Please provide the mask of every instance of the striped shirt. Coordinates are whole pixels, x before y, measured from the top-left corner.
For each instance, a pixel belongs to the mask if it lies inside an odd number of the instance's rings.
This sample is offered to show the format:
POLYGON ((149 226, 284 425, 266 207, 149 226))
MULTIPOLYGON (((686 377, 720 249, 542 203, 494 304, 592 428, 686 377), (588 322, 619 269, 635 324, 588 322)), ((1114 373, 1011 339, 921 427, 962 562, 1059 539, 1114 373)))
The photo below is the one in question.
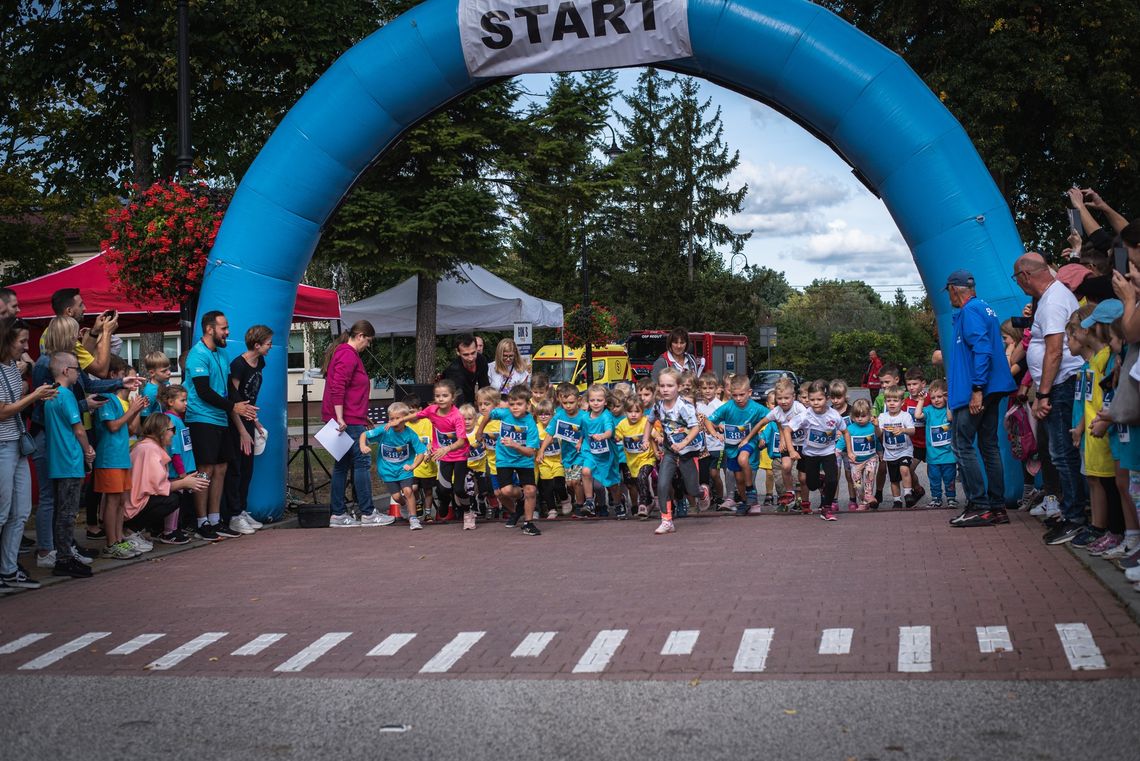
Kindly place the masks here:
MULTIPOLYGON (((0 381, 0 400, 7 404, 12 404, 19 401, 24 381, 19 373, 18 366, 14 363, 0 365, 0 373, 3 377, 0 381)), ((20 437, 20 428, 16 415, 0 421, 0 441, 17 441, 20 437)))

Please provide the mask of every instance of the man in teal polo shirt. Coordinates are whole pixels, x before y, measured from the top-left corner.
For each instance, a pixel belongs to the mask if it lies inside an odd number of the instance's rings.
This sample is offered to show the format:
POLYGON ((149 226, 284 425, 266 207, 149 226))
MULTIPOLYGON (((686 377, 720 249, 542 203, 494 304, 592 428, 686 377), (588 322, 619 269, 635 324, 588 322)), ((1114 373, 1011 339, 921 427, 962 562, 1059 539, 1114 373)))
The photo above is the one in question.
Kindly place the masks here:
POLYGON ((229 521, 221 519, 221 504, 227 467, 234 455, 229 425, 231 410, 246 419, 255 419, 258 409, 247 402, 231 402, 228 397, 230 361, 225 349, 229 332, 228 321, 220 311, 209 311, 201 318, 202 338, 189 351, 186 358, 185 377, 187 392, 187 410, 185 418, 190 434, 198 470, 210 479, 209 488, 194 494, 197 523, 197 536, 207 542, 241 535, 229 528, 229 521))

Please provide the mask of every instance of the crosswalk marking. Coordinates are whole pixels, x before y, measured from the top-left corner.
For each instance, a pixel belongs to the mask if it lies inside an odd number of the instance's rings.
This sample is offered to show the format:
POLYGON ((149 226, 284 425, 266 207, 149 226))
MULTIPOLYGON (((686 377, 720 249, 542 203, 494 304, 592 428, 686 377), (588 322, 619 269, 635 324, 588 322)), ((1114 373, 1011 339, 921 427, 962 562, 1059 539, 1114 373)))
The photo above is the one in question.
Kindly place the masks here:
POLYGON ((108 652, 107 655, 127 655, 135 652, 143 647, 152 643, 165 636, 165 633, 149 633, 137 636, 130 640, 121 644, 108 652))
POLYGON ((853 634, 853 628, 831 628, 823 630, 819 650, 819 655, 845 655, 850 653, 853 634))
POLYGON ((1082 623, 1055 624, 1064 651, 1072 670, 1101 670, 1106 668, 1106 664, 1100 651, 1095 642, 1087 625, 1082 623))
POLYGON ((446 645, 420 669, 420 673, 445 673, 484 636, 485 632, 461 632, 450 642, 446 645))
POLYGON ((270 646, 283 639, 286 635, 282 633, 266 633, 257 636, 249 642, 233 651, 230 655, 237 656, 249 656, 256 655, 260 653, 270 646))
POLYGON ((768 655, 774 635, 774 628, 757 628, 755 629, 745 629, 733 665, 733 671, 738 673, 751 672, 761 672, 765 670, 768 655))
POLYGON ((510 657, 538 657, 558 632, 530 632, 515 649, 512 653, 510 657))
POLYGON ((932 671, 931 644, 931 626, 904 626, 899 628, 898 663, 898 672, 917 673, 923 673, 932 671))
POLYGON ((0 647, 0 655, 5 655, 14 653, 49 636, 51 633, 30 633, 8 643, 0 647))
POLYGON ((149 670, 168 670, 192 655, 226 636, 228 632, 206 632, 183 644, 144 667, 149 670))
POLYGON ((1004 626, 986 626, 984 627, 975 627, 980 653, 1011 652, 1013 648, 1008 628, 1004 626))
POLYGON ((628 633, 626 629, 616 629, 614 630, 604 630, 598 633, 589 647, 581 657, 573 669, 571 673, 602 673, 628 633))
POLYGON ((334 647, 342 642, 350 636, 352 632, 334 632, 325 634, 303 649, 295 655, 275 668, 275 672, 299 672, 324 655, 334 647))
POLYGON ((67 656, 88 646, 97 641, 110 635, 110 632, 91 632, 81 636, 42 655, 20 666, 18 670, 39 670, 51 665, 67 656))
POLYGON ((368 656, 391 656, 397 654, 400 650, 417 636, 415 633, 394 633, 385 638, 382 642, 375 647, 366 654, 368 656))
POLYGON ((664 645, 661 651, 661 655, 691 655, 700 634, 700 630, 678 630, 671 632, 664 645))

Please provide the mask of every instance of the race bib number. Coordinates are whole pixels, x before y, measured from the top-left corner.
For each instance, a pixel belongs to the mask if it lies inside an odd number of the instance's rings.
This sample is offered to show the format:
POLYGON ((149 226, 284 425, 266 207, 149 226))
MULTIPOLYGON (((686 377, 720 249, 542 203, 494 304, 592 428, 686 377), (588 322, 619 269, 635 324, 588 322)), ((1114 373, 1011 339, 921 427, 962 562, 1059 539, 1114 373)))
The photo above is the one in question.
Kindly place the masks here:
POLYGON ((835 432, 828 430, 811 429, 808 433, 808 442, 814 445, 821 446, 825 446, 835 441, 835 432))
POLYGON ((884 432, 884 445, 886 449, 893 450, 904 449, 910 441, 908 436, 904 434, 896 434, 884 432))
POLYGON ((597 440, 591 438, 589 441, 589 453, 597 455, 603 455, 609 453, 609 439, 597 440))
POLYGON ((498 434, 487 433, 485 432, 483 436, 483 442, 484 446, 488 449, 492 449, 496 446, 498 438, 498 434))
POLYGON ((179 433, 181 440, 182 448, 183 452, 192 452, 193 448, 191 436, 188 428, 182 428, 179 433))
POLYGON ((477 444, 470 447, 468 455, 468 462, 476 462, 482 459, 486 455, 486 450, 482 444, 477 444))
POLYGON ((644 440, 640 437, 625 437, 622 442, 625 450, 628 453, 634 454, 641 453, 646 451, 644 440))
POLYGON ((692 53, 688 24, 687 0, 569 0, 542 4, 520 0, 459 0, 458 21, 464 58, 469 74, 480 77, 507 76, 531 72, 553 72, 625 67, 689 57, 692 53))
POLYGON ((733 445, 739 444, 744 439, 748 432, 748 428, 744 426, 730 425, 726 424, 724 430, 726 444, 733 445))
POLYGON ((932 447, 942 447, 949 446, 951 442, 951 436, 950 427, 947 423, 942 425, 930 427, 930 438, 932 447))
POLYGON ((547 447, 547 451, 548 455, 552 455, 557 456, 561 454, 561 442, 557 439, 553 439, 547 447))
POLYGON ((396 464, 405 462, 409 457, 409 448, 407 445, 399 446, 394 446, 382 444, 380 448, 380 458, 386 462, 396 464))
POLYGON ((681 444, 687 436, 687 432, 683 431, 673 431, 675 432, 670 432, 668 437, 670 442, 674 444, 681 444))
POLYGON ((554 437, 560 439, 576 444, 581 438, 580 426, 567 421, 560 420, 556 422, 554 437))
POLYGON ((503 425, 500 431, 500 435, 502 439, 516 442, 525 446, 526 436, 526 428, 523 426, 503 425))
POLYGON ((873 436, 867 435, 865 436, 854 436, 851 438, 852 448, 856 455, 867 455, 872 454, 875 450, 873 436))
POLYGON ((1122 425, 1118 427, 1118 441, 1123 444, 1130 444, 1130 428, 1126 425, 1122 425))
POLYGON ((793 446, 802 446, 806 439, 807 435, 807 431, 802 429, 797 431, 793 431, 791 437, 793 446))
POLYGON ((457 436, 453 433, 446 433, 437 431, 435 435, 436 435, 437 448, 444 448, 452 445, 457 442, 457 436))

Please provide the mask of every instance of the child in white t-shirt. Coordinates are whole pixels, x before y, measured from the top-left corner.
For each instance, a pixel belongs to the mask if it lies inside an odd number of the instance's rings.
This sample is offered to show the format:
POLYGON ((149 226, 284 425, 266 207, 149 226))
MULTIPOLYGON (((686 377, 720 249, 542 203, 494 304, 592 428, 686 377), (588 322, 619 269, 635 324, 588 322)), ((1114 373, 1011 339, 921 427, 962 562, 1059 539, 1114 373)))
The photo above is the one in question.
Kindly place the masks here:
POLYGON ((847 425, 842 415, 831 408, 828 401, 830 386, 826 380, 815 380, 807 386, 809 408, 784 424, 792 432, 801 431, 805 434, 802 452, 793 452, 791 456, 800 460, 801 471, 809 493, 809 499, 804 502, 803 511, 806 515, 811 512, 810 491, 821 491, 820 517, 826 521, 837 521, 838 507, 835 500, 838 486, 838 465, 836 457, 837 440, 842 437, 845 441, 847 425))
POLYGON ((897 385, 884 390, 885 411, 878 416, 878 426, 882 435, 883 457, 890 480, 894 509, 901 509, 904 505, 904 501, 911 503, 912 488, 911 473, 913 465, 913 443, 911 437, 915 432, 915 423, 912 416, 901 409, 907 392, 897 385))
POLYGON ((785 377, 777 381, 774 387, 775 395, 775 404, 766 416, 756 424, 748 436, 749 440, 760 432, 770 422, 776 422, 780 429, 779 451, 784 455, 780 458, 785 493, 779 498, 779 505, 786 507, 795 501, 796 496, 791 487, 793 480, 793 468, 799 459, 799 455, 793 443, 793 433, 786 424, 796 416, 805 412, 807 408, 800 402, 796 400, 796 388, 792 381, 785 377))
MULTIPOLYGON (((713 436, 704 436, 708 456, 700 459, 698 465, 701 493, 698 510, 707 510, 714 498, 718 500, 724 498, 724 488, 722 484, 721 471, 723 465, 725 446, 723 439, 713 436)), ((704 428, 705 422, 712 413, 725 403, 719 398, 720 384, 716 375, 712 372, 701 375, 697 382, 697 395, 696 408, 700 424, 704 428)))

